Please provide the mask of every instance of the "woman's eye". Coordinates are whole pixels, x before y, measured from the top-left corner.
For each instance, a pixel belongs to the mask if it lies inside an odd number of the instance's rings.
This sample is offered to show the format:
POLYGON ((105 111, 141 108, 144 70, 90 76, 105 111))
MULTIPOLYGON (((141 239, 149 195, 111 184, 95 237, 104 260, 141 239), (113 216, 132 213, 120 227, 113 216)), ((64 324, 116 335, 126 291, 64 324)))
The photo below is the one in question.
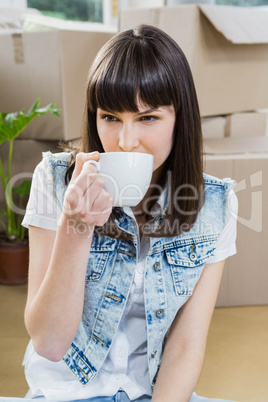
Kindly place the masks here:
POLYGON ((104 115, 103 114, 102 119, 108 122, 113 122, 118 120, 115 116, 109 115, 104 115))
POLYGON ((142 121, 150 122, 158 119, 157 116, 142 116, 141 118, 141 122, 142 121))

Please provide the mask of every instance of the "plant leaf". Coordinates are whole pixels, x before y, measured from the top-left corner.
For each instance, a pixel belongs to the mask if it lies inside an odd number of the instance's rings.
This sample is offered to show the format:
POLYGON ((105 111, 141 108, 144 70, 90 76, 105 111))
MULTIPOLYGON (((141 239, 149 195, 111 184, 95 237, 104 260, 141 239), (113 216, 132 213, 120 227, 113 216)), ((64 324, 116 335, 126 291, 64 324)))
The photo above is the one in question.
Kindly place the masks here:
POLYGON ((49 111, 53 114, 57 116, 61 116, 60 115, 57 108, 56 109, 55 104, 50 104, 42 108, 37 109, 35 112, 35 113, 42 114, 40 115, 45 114, 49 111))
POLYGON ((20 134, 31 121, 36 117, 40 115, 44 115, 49 112, 59 117, 59 112, 55 105, 56 104, 49 104, 43 108, 37 109, 42 99, 38 98, 26 114, 23 108, 20 112, 11 113, 7 114, 3 113, 0 114, 0 145, 7 140, 13 140, 20 135, 20 134))
POLYGON ((28 115, 30 115, 35 112, 35 111, 39 105, 41 101, 41 98, 38 98, 29 110, 27 114, 28 115))
POLYGON ((15 193, 20 195, 21 196, 25 196, 30 194, 31 182, 32 181, 26 180, 28 181, 24 181, 18 186, 13 188, 12 191, 15 193))
MULTIPOLYGON (((2 226, 5 232, 6 232, 7 228, 7 225, 1 218, 0 223, 2 226)), ((6 221, 7 219, 7 212, 6 210, 2 210, 1 212, 0 210, 0 215, 2 215, 5 219, 6 221)))
POLYGON ((1 224, 4 230, 5 232, 7 228, 7 226, 4 222, 0 220, 0 224, 1 224))
POLYGON ((0 145, 4 142, 10 140, 10 139, 12 136, 12 130, 5 124, 1 121, 0 122, 0 145))
POLYGON ((7 218, 7 214, 6 210, 2 210, 1 212, 0 210, 0 215, 5 216, 3 217, 7 218))

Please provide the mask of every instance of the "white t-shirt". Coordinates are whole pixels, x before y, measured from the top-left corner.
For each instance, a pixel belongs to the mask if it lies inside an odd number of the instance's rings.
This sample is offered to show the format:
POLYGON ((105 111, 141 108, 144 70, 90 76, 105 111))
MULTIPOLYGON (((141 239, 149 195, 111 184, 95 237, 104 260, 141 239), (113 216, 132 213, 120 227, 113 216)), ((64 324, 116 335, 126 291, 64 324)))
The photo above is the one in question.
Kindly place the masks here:
MULTIPOLYGON (((139 254, 139 261, 136 267, 134 280, 132 284, 126 306, 111 348, 97 376, 87 385, 82 386, 63 361, 57 362, 52 362, 40 356, 35 352, 31 340, 27 348, 24 359, 25 373, 30 389, 30 396, 44 395, 46 399, 59 401, 75 399, 82 399, 100 396, 112 396, 120 389, 124 390, 132 400, 144 395, 151 395, 150 383, 147 358, 147 338, 143 288, 144 284, 144 273, 147 253, 149 246, 149 237, 143 236, 138 248, 139 254)), ((32 185, 31 193, 23 222, 24 226, 32 225, 50 230, 56 230, 61 212, 49 190, 49 183, 47 183, 47 157, 35 169, 32 185)), ((229 215, 225 226, 218 240, 216 249, 213 256, 209 259, 208 263, 218 262, 236 253, 236 224, 238 204, 236 194, 231 190, 229 194, 229 215)), ((136 231, 139 236, 137 223, 131 209, 124 208, 125 212, 136 222, 136 231)))

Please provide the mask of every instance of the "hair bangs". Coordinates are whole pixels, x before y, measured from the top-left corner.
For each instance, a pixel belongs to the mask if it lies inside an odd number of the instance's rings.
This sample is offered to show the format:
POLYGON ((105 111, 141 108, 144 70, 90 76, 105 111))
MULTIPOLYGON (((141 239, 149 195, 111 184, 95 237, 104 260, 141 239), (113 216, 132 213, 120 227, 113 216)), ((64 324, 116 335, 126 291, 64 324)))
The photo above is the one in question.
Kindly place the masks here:
POLYGON ((139 102, 150 107, 156 108, 160 106, 173 104, 176 108, 178 101, 178 92, 175 93, 167 63, 160 55, 155 53, 146 42, 145 42, 136 37, 136 41, 132 41, 125 47, 124 52, 120 48, 120 53, 115 51, 110 53, 98 67, 100 71, 94 76, 98 78, 91 77, 91 83, 88 94, 89 105, 92 111, 96 112, 97 108, 112 112, 139 112, 139 102))

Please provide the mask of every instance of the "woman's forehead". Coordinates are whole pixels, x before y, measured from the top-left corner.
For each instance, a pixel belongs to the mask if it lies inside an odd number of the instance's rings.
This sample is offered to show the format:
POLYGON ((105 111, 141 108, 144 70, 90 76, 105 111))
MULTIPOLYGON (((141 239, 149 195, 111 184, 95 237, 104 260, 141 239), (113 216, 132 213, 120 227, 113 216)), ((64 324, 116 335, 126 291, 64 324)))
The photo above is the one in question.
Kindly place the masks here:
POLYGON ((139 94, 137 94, 136 97, 136 104, 139 111, 147 110, 148 109, 152 108, 152 106, 148 104, 145 103, 141 98, 139 94))

